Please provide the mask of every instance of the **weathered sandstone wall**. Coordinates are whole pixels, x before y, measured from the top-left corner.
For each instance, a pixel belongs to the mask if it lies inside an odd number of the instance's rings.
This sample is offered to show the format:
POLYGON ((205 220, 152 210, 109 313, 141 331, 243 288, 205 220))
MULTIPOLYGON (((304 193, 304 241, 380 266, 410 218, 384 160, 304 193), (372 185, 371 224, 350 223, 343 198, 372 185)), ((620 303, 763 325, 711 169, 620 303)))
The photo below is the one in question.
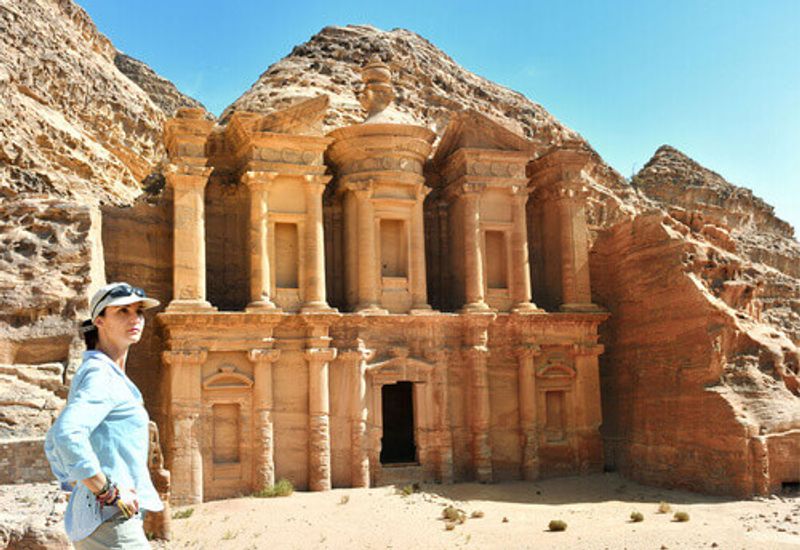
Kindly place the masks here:
POLYGON ((800 471, 797 461, 797 431, 800 426, 800 400, 797 396, 797 368, 797 349, 790 339, 758 321, 753 287, 737 275, 737 257, 711 243, 680 221, 658 212, 620 224, 599 236, 592 254, 593 290, 597 301, 607 306, 613 315, 600 330, 607 350, 601 358, 602 394, 607 465, 643 482, 720 494, 749 494, 780 490, 782 483, 796 481, 800 471))

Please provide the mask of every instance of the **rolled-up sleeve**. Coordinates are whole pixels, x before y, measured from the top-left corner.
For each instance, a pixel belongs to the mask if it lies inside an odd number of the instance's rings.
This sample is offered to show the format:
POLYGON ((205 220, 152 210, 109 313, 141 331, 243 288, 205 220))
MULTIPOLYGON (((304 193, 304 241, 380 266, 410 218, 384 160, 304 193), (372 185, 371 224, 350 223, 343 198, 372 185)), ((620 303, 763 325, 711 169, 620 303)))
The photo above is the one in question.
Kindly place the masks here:
POLYGON ((86 370, 78 380, 74 380, 77 384, 72 390, 67 404, 47 434, 45 450, 53 472, 61 482, 77 482, 100 473, 101 469, 99 460, 91 445, 90 436, 95 429, 105 418, 114 407, 114 400, 111 394, 112 385, 107 374, 102 369, 92 365, 86 365, 86 370))

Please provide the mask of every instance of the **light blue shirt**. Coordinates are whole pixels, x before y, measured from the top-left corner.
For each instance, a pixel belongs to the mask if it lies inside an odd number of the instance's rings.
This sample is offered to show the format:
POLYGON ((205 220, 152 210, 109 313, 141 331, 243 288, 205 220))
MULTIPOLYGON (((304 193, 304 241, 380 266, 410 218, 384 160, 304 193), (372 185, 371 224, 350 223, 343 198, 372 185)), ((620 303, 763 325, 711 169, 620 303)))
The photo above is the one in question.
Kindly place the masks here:
POLYGON ((103 472, 121 487, 135 489, 141 510, 160 511, 163 505, 151 481, 147 464, 149 440, 148 418, 140 391, 109 357, 100 351, 86 351, 71 384, 66 406, 48 432, 45 443, 45 451, 53 472, 63 486, 75 484, 65 515, 66 533, 73 542, 86 538, 102 523, 119 511, 115 506, 100 507, 93 494, 80 481, 103 472))

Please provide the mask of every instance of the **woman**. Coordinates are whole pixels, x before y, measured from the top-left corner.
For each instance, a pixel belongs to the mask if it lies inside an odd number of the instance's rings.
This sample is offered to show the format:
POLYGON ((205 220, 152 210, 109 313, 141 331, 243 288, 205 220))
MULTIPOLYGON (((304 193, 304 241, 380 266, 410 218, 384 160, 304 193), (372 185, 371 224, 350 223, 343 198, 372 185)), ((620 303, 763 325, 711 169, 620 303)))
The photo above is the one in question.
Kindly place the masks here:
POLYGON ((143 290, 124 283, 111 283, 96 292, 90 302, 90 318, 81 325, 87 349, 72 381, 66 406, 47 434, 45 450, 53 472, 63 485, 73 486, 65 518, 66 532, 77 550, 106 548, 149 549, 142 525, 142 510, 159 511, 164 508, 150 480, 147 462, 148 450, 148 415, 143 406, 141 393, 124 372, 129 347, 140 340, 144 324, 143 310, 159 305, 159 301, 146 297, 143 290))

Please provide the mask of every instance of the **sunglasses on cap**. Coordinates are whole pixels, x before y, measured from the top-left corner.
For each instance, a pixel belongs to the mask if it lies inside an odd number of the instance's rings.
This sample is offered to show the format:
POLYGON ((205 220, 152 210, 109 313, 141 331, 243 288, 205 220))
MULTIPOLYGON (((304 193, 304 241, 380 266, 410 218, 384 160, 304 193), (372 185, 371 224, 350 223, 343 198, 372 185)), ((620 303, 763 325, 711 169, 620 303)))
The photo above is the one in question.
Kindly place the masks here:
POLYGON ((108 297, 113 299, 133 296, 137 296, 143 298, 147 297, 143 289, 126 284, 116 286, 108 291, 96 302, 95 309, 102 304, 108 297))

